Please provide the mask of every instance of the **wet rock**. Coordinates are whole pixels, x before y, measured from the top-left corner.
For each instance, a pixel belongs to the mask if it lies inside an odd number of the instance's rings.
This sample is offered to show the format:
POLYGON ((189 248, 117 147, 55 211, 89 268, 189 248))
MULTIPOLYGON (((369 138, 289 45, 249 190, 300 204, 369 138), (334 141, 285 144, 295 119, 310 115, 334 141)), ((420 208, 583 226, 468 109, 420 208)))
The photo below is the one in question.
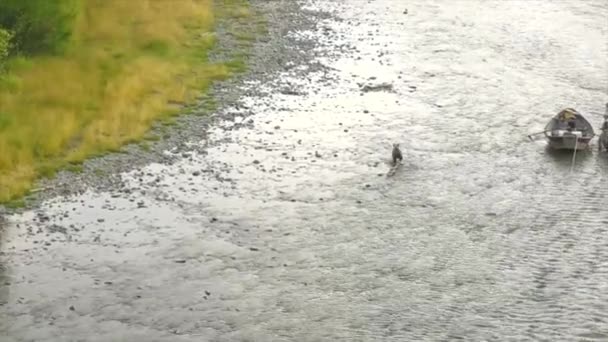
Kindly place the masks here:
POLYGON ((57 225, 52 225, 47 228, 47 230, 51 233, 56 233, 67 234, 67 229, 64 227, 57 225))
POLYGON ((361 87, 361 91, 365 93, 367 92, 382 91, 389 91, 389 92, 393 91, 393 85, 389 83, 379 83, 381 84, 376 84, 374 85, 368 84, 361 87))
POLYGON ((38 216, 38 220, 41 222, 46 222, 50 220, 50 217, 47 215, 42 213, 38 213, 37 216, 38 216))
POLYGON ((286 95, 290 95, 295 96, 304 95, 303 93, 296 91, 292 89, 284 89, 280 90, 280 93, 286 95))

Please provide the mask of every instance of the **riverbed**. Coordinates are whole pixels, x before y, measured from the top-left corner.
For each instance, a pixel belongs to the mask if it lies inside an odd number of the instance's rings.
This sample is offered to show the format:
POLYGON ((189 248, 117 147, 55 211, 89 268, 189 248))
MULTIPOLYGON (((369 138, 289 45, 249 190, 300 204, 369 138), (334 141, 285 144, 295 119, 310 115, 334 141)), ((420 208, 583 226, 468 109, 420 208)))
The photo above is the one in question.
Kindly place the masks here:
POLYGON ((171 162, 154 162, 120 174, 120 185, 101 190, 82 188, 83 193, 46 199, 36 208, 8 217, 0 250, 0 341, 604 341, 608 339, 608 192, 607 186, 608 156, 593 149, 576 154, 550 152, 543 140, 529 141, 525 135, 541 130, 554 113, 566 107, 576 108, 598 129, 608 97, 608 4, 602 1, 344 1, 318 0, 301 2, 301 12, 315 19, 313 27, 293 26, 276 18, 273 29, 286 35, 284 51, 304 49, 312 58, 290 61, 264 78, 244 77, 240 83, 238 105, 221 106, 204 136, 191 138, 163 152, 171 162), (403 165, 389 178, 391 144, 399 143, 404 155, 403 165), (391 85, 376 91, 361 91, 365 85, 391 85))

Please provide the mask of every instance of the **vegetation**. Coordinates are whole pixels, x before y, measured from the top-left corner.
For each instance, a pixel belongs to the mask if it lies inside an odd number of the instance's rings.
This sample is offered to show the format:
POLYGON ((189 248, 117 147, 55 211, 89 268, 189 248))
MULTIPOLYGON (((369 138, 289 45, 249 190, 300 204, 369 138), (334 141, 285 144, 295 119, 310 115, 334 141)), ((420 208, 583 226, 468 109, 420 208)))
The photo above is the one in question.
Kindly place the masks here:
POLYGON ((4 62, 5 62, 7 57, 8 57, 10 46, 10 41, 12 37, 11 33, 8 31, 0 27, 0 67, 3 66, 4 62))
POLYGON ((81 0, 1 0, 0 5, 0 27, 9 28, 13 33, 12 43, 13 48, 28 54, 58 53, 67 47, 73 32, 73 25, 82 5, 81 0))
MULTIPOLYGON (((0 5, 0 66, 4 66, 0 74, 0 203, 13 200, 26 192, 37 177, 52 175, 58 168, 68 166, 77 171, 79 163, 89 156, 119 149, 121 145, 142 138, 155 120, 170 118, 177 110, 168 103, 184 103, 192 100, 213 81, 227 77, 234 68, 242 70, 242 63, 233 61, 232 65, 208 63, 207 54, 216 39, 213 33, 214 14, 212 0, 157 1, 153 0, 1 0, 0 5)), ((250 12, 244 7, 234 6, 233 16, 246 16, 250 12)))

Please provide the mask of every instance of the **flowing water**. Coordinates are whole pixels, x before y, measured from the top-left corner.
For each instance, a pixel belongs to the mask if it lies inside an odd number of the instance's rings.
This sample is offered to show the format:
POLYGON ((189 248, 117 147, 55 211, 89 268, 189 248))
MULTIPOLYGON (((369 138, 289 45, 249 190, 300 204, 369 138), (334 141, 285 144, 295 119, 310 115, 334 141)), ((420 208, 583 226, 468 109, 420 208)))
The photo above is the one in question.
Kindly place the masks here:
POLYGON ((277 78, 291 83, 301 94, 283 94, 269 87, 272 97, 241 99, 254 115, 243 119, 234 108, 235 122, 222 122, 210 132, 205 153, 193 152, 174 165, 153 164, 123 176, 130 194, 87 192, 77 197, 47 201, 41 211, 10 217, 2 251, 5 286, 0 289, 4 341, 484 341, 608 341, 608 157, 594 150, 578 153, 572 168, 572 154, 547 151, 544 141, 529 142, 525 135, 540 130, 559 109, 573 106, 599 128, 608 94, 608 4, 603 1, 339 1, 319 0, 306 3, 309 10, 329 11, 336 17, 320 22, 317 31, 289 33, 319 39, 318 61, 334 69, 329 74, 311 73, 310 79, 294 79, 288 70, 277 78), (401 143, 405 161, 393 177, 387 177, 392 142, 401 143), (392 90, 360 92, 361 84, 392 83, 392 90), (241 129, 225 129, 238 123, 241 129))

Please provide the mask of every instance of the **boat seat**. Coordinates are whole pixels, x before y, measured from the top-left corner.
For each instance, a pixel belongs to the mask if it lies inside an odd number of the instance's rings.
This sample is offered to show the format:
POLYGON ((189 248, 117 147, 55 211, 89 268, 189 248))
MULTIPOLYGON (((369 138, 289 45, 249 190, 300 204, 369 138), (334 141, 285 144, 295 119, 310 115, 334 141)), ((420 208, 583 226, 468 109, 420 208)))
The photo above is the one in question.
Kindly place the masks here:
POLYGON ((551 133, 552 136, 561 137, 565 135, 573 135, 581 137, 583 136, 583 132, 581 131, 577 131, 559 130, 553 130, 551 133))

